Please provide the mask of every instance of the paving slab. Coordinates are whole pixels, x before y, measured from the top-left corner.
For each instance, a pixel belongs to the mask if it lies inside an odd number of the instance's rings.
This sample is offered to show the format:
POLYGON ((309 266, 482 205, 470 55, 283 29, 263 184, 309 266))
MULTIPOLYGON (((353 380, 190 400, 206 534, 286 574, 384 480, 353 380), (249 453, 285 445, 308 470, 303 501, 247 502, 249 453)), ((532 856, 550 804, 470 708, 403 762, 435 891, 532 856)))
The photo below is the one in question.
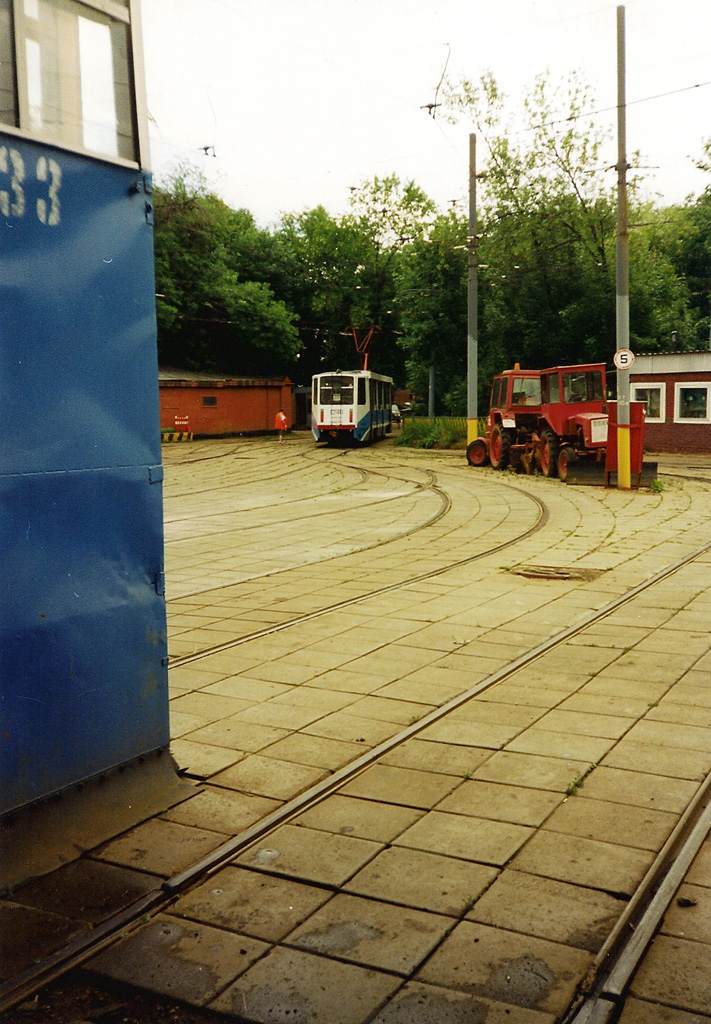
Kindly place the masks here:
POLYGON ((604 756, 603 764, 608 767, 624 768, 661 776, 702 782, 711 769, 711 753, 693 749, 677 748, 652 742, 637 742, 626 736, 604 756))
POLYGON ((297 825, 343 835, 351 835, 384 843, 390 842, 421 817, 425 812, 416 807, 398 806, 389 803, 383 804, 374 800, 360 799, 341 793, 329 797, 293 819, 293 823, 297 825))
POLYGON ((333 771, 352 761, 363 753, 364 745, 326 737, 294 733, 262 749, 263 756, 326 769, 333 771))
POLYGON ((652 862, 654 856, 646 851, 548 831, 544 827, 531 837, 524 849, 520 851, 510 864, 514 869, 616 894, 631 896, 652 862))
POLYGON ((467 915, 467 919, 496 927, 539 937, 591 952, 598 952, 624 908, 624 901, 599 891, 510 869, 501 872, 493 884, 476 902, 467 915))
POLYGON ((679 815, 655 809, 626 806, 624 812, 624 827, 621 829, 620 803, 593 799, 583 800, 574 795, 564 800, 545 822, 545 828, 552 831, 655 852, 660 849, 677 823, 679 815))
POLYGON ((484 723, 458 718, 453 714, 427 727, 421 733, 422 738, 443 743, 489 748, 493 750, 500 749, 510 742, 521 731, 521 727, 517 725, 503 725, 491 723, 484 723))
POLYGON ((564 758, 582 758, 591 763, 598 763, 615 744, 613 739, 575 734, 568 735, 564 732, 547 730, 541 722, 515 737, 507 746, 507 750, 531 754, 540 754, 551 757, 564 758))
POLYGON ((322 707, 281 703, 274 703, 272 699, 253 706, 231 717, 234 721, 289 730, 298 730, 314 722, 328 714, 322 707))
POLYGON ((328 776, 330 772, 321 768, 297 764, 258 754, 247 756, 235 765, 215 775, 211 780, 214 785, 236 790, 243 793, 250 793, 273 798, 279 800, 288 800, 328 776))
POLYGON ((304 950, 406 975, 412 973, 439 942, 452 924, 451 918, 434 913, 363 898, 349 894, 337 894, 287 937, 284 942, 304 950))
POLYGON ((167 915, 160 915, 152 922, 88 961, 87 967, 107 977, 196 1005, 204 1005, 269 949, 268 945, 255 939, 191 921, 182 921, 167 915))
POLYGON ((590 766, 588 761, 571 758, 560 758, 510 751, 501 751, 495 753, 474 771, 474 778, 507 784, 564 792, 587 772, 590 766))
POLYGON ((436 811, 431 811, 394 840, 394 844, 498 866, 504 865, 532 835, 533 829, 510 823, 436 811))
POLYGON ((711 947, 711 878, 707 877, 705 886, 691 884, 687 881, 681 885, 663 920, 660 931, 664 934, 693 940, 711 947))
POLYGON ((0 901, 0 981, 13 979, 59 949, 72 940, 90 932, 90 925, 86 922, 16 903, 8 899, 0 901))
POLYGON ((707 1014, 700 1015, 675 1008, 634 998, 626 998, 618 1024, 707 1024, 710 1018, 707 1014))
POLYGON ((191 919, 270 942, 278 942, 333 896, 327 889, 230 865, 219 871, 208 880, 182 896, 171 911, 172 916, 191 919))
POLYGON ((465 921, 459 924, 418 973, 416 980, 465 991, 500 1003, 559 1014, 567 1008, 580 978, 592 959, 591 954, 542 939, 471 922, 465 921))
POLYGON ((143 895, 161 886, 161 879, 154 875, 124 867, 88 859, 79 859, 15 889, 12 895, 12 902, 94 925, 103 921, 124 909, 143 895))
POLYGON ((247 752, 256 752, 284 737, 289 734, 287 729, 246 722, 235 716, 227 718, 193 730, 188 736, 192 741, 247 752))
MULTIPOLYGON (((510 1006, 465 993, 432 985, 413 982, 405 985, 373 1020, 371 1024, 513 1024, 512 1011, 510 1006)), ((554 1015, 516 1007, 515 1024, 554 1024, 554 1015)))
POLYGON ((649 948, 641 965, 631 983, 630 991, 633 996, 684 1010, 708 1015, 711 1004, 711 972, 709 968, 709 946, 686 939, 661 935, 657 935, 649 948))
POLYGON ((143 823, 92 853, 92 858, 113 863, 167 877, 186 869, 228 840, 231 835, 195 828, 172 821, 156 818, 143 823))
POLYGON ((176 711, 190 714, 200 719, 205 723, 212 722, 244 710, 252 705, 252 701, 192 690, 192 691, 171 701, 170 707, 171 715, 176 711))
POLYGON ((389 847, 375 857, 345 885, 347 891, 383 901, 424 909, 459 918, 471 904, 497 878, 498 868, 414 849, 389 847))
POLYGON ((387 803, 419 808, 431 808, 458 785, 458 780, 450 775, 375 763, 343 786, 341 790, 343 794, 387 803))
POLYGON ((210 1004, 210 1009, 261 1024, 359 1024, 363 1024, 401 984, 401 980, 392 975, 294 949, 278 947, 257 963, 210 1004))
POLYGON ((638 766, 629 770, 601 765, 586 777, 576 794, 580 798, 590 798, 643 808, 647 807, 678 814, 682 813, 698 788, 698 783, 684 779, 646 773, 638 766))
POLYGON ((196 742, 188 739, 177 739, 171 741, 170 750, 179 769, 200 778, 207 778, 237 762, 244 755, 243 751, 196 742))
POLYGON ((274 873, 283 874, 332 886, 341 885, 381 850, 383 844, 355 837, 328 833, 319 830, 287 824, 269 835, 268 840, 251 848, 237 859, 240 864, 274 873))
POLYGON ((269 814, 282 804, 279 801, 259 796, 238 793, 216 788, 211 788, 202 791, 188 801, 166 812, 162 816, 165 820, 173 821, 200 829, 226 834, 235 835, 269 814))
POLYGON ((491 756, 490 750, 467 746, 436 743, 418 738, 412 738, 381 757, 380 763, 459 776, 467 779, 477 767, 491 756))
POLYGON ((540 825, 562 801, 562 795, 548 791, 525 788, 477 780, 463 782, 437 805, 438 810, 452 813, 456 813, 532 826, 540 825))
POLYGON ((324 716, 303 729, 304 734, 327 737, 353 743, 362 743, 372 746, 377 744, 397 733, 399 729, 396 723, 376 721, 371 719, 359 717, 346 711, 341 711, 324 716))

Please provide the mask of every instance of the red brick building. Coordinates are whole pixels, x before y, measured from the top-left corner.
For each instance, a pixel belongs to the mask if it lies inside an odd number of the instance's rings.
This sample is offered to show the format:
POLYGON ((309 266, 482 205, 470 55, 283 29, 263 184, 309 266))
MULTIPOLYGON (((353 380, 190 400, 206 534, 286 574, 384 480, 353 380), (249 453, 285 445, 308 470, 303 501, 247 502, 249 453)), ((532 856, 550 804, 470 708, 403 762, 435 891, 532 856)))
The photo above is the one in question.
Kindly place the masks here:
POLYGON ((685 452, 711 452, 711 351, 641 355, 637 356, 630 372, 631 400, 645 402, 647 411, 645 425, 645 448, 650 451, 685 452))
POLYGON ((272 379, 228 378, 219 375, 160 368, 159 373, 160 429, 184 431, 200 436, 214 436, 247 433, 261 433, 274 430, 275 414, 283 407, 291 427, 294 421, 292 390, 292 382, 287 378, 272 379))

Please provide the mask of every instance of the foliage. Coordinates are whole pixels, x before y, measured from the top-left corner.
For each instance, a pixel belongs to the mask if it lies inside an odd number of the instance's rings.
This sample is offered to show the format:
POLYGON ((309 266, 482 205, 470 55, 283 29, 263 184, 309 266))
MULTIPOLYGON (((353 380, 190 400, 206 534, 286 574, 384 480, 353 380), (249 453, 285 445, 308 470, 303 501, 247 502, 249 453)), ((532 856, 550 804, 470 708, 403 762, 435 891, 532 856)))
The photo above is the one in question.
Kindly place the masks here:
POLYGON ((427 236, 413 241, 405 248, 395 271, 397 305, 402 336, 399 342, 407 355, 408 385, 418 394, 427 394, 430 363, 434 363, 436 370, 436 411, 458 415, 466 414, 467 328, 467 284, 466 221, 453 212, 437 217, 427 236))
MULTIPOLYGON (((364 182, 353 189, 349 212, 336 218, 321 207, 287 215, 272 233, 258 228, 248 210, 231 210, 191 168, 181 168, 155 195, 156 282, 160 359, 169 365, 235 374, 287 375, 300 384, 322 369, 352 369, 359 364, 349 328, 362 335, 376 327, 370 365, 413 392, 415 410, 426 410, 431 366, 434 370, 436 414, 463 416, 467 410, 467 310, 468 222, 453 210, 443 213, 415 183, 392 175, 364 182)), ((535 369, 560 363, 610 360, 615 344, 616 183, 602 157, 606 137, 585 112, 596 107, 590 89, 577 74, 558 86, 542 75, 524 97, 507 98, 490 73, 475 82, 448 83, 445 100, 452 120, 468 120, 476 129, 486 168, 478 185, 479 401, 486 408, 490 377, 517 362, 535 369)), ((630 346, 637 351, 707 348, 710 335, 709 282, 711 278, 711 188, 679 205, 661 209, 642 199, 639 184, 632 176, 629 191, 630 257, 630 346)), ((706 141, 697 165, 711 174, 711 139, 706 141)), ((420 429, 420 441, 433 437, 433 429, 407 424, 402 436, 420 429)))
POLYGON ((166 188, 156 190, 154 197, 155 221, 155 258, 159 359, 185 369, 220 371, 231 374, 259 374, 282 375, 284 363, 295 356, 299 343, 293 315, 263 278, 268 275, 270 240, 267 234, 258 231, 248 211, 234 211, 206 189, 203 181, 188 174, 178 174, 166 188))
POLYGON ((432 419, 424 418, 414 418, 404 423, 402 429, 395 442, 399 446, 419 448, 433 448, 444 449, 462 446, 466 439, 467 431, 467 421, 463 418, 437 418, 432 419))

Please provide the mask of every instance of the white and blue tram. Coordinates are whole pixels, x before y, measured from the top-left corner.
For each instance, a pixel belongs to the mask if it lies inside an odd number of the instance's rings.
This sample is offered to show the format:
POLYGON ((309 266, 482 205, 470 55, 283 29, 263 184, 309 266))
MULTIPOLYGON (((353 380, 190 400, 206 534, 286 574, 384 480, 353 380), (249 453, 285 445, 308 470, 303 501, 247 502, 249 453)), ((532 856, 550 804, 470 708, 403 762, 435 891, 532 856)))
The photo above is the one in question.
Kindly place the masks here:
POLYGON ((332 443, 353 443, 364 444, 385 437, 392 429, 393 379, 367 370, 354 371, 333 371, 315 375, 312 379, 312 431, 316 440, 332 443))

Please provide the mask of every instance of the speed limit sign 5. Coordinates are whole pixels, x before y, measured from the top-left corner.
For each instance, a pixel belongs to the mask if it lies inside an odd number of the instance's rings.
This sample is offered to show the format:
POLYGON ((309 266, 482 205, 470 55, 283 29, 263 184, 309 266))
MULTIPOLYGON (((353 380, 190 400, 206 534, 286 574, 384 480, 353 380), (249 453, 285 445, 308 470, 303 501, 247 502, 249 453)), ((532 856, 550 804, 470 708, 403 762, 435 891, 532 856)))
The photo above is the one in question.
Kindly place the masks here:
POLYGON ((616 351, 613 360, 617 369, 624 370, 630 369, 635 359, 634 353, 631 350, 623 348, 616 351))

